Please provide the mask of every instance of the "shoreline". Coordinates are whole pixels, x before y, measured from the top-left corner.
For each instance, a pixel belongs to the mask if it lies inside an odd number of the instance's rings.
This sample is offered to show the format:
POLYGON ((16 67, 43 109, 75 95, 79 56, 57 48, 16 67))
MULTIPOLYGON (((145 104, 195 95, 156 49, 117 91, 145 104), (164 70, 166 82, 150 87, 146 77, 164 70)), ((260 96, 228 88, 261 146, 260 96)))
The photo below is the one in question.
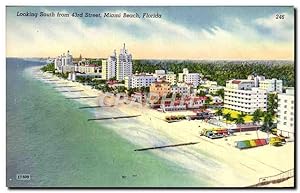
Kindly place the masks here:
MULTIPOLYGON (((140 107, 139 102, 134 105, 121 104, 113 107, 113 109, 129 116, 140 114, 142 115, 133 119, 145 127, 134 129, 136 130, 124 129, 114 129, 120 136, 126 139, 130 142, 141 147, 141 148, 154 146, 159 142, 164 145, 180 143, 195 142, 199 142, 199 144, 185 147, 169 148, 162 150, 153 150, 153 153, 174 163, 188 170, 197 178, 201 178, 205 177, 201 173, 209 174, 208 176, 215 186, 220 187, 243 187, 252 185, 257 183, 259 178, 276 174, 289 169, 294 168, 294 142, 288 143, 281 147, 266 146, 244 150, 239 150, 232 146, 235 140, 248 139, 256 137, 256 132, 237 133, 236 136, 220 139, 212 140, 205 137, 200 137, 199 133, 201 128, 211 128, 216 126, 198 120, 188 121, 187 120, 173 123, 168 123, 163 120, 164 116, 178 114, 190 114, 193 112, 187 111, 162 113, 147 107, 140 107), (276 160, 274 159, 274 155, 281 155, 276 160)), ((101 91, 96 90, 77 82, 69 81, 55 76, 49 73, 40 73, 59 82, 74 86, 72 89, 84 90, 79 93, 60 93, 74 96, 83 95, 87 96, 104 95, 101 91)), ((85 99, 79 102, 90 106, 99 105, 94 99, 85 99)), ((260 138, 264 137, 268 134, 258 131, 260 138)), ((289 180, 288 187, 292 187, 294 180, 289 180)), ((49 81, 50 85, 55 83, 49 81)), ((274 183, 274 187, 278 186, 274 183)))

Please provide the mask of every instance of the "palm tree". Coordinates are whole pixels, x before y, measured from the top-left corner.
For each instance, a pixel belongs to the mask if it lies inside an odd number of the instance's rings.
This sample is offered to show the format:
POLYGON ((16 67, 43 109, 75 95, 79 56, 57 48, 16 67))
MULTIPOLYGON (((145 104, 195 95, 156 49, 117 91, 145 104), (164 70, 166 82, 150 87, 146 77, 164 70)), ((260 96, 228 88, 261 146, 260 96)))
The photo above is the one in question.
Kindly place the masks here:
MULTIPOLYGON (((245 118, 245 114, 241 113, 242 114, 238 114, 238 116, 235 120, 235 122, 237 125, 244 124, 245 123, 244 116, 245 118)), ((240 134, 241 132, 241 125, 240 127, 240 134)))
POLYGON ((227 121, 232 120, 231 114, 229 113, 225 113, 227 114, 223 115, 223 118, 225 118, 226 122, 227 125, 227 121))
POLYGON ((272 94, 268 94, 267 108, 267 112, 271 113, 273 116, 275 113, 275 109, 277 109, 278 105, 277 98, 278 100, 278 98, 277 94, 271 93, 272 94))
MULTIPOLYGON (((252 114, 252 119, 253 123, 257 123, 261 120, 262 112, 260 109, 255 110, 252 114)), ((257 138, 259 138, 258 133, 257 126, 256 129, 257 138)))
POLYGON ((224 115, 223 114, 223 112, 222 108, 219 108, 216 112, 217 117, 218 115, 218 120, 220 120, 220 116, 224 115))
POLYGON ((267 112, 268 113, 265 113, 263 121, 263 124, 266 129, 266 131, 268 134, 268 139, 269 137, 270 129, 273 124, 273 117, 271 113, 267 112))

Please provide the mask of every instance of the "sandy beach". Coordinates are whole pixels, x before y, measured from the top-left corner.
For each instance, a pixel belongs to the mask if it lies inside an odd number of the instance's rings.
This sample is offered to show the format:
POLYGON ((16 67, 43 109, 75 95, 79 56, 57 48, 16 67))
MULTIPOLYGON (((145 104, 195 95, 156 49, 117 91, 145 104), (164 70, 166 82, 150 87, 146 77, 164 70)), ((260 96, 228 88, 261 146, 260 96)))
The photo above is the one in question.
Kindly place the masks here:
MULTIPOLYGON (((170 115, 192 115, 193 111, 171 112, 164 113, 149 108, 138 103, 125 104, 122 102, 107 111, 115 109, 124 115, 142 115, 133 119, 139 122, 144 127, 129 127, 125 129, 114 129, 119 135, 142 148, 163 145, 193 142, 200 142, 194 145, 171 148, 152 150, 155 154, 176 164, 190 171, 197 178, 203 178, 203 173, 205 173, 207 179, 211 182, 212 186, 225 187, 246 187, 258 183, 259 178, 275 175, 294 168, 294 142, 289 142, 280 147, 276 147, 268 145, 244 150, 240 150, 234 147, 234 142, 245 139, 256 139, 258 134, 259 138, 267 138, 267 134, 260 131, 256 131, 237 133, 233 136, 212 140, 198 134, 204 128, 214 128, 215 126, 204 121, 196 120, 190 121, 186 120, 172 123, 168 123, 164 121, 164 117, 170 115)), ((81 92, 62 92, 66 96, 72 97, 79 96, 99 96, 103 97, 103 93, 88 86, 83 85, 79 83, 61 79, 49 73, 42 73, 37 67, 33 71, 34 77, 50 84, 61 84, 73 86, 64 90, 84 90, 81 92), (56 81, 44 80, 49 79, 56 81)), ((294 177, 279 184, 270 184, 266 187, 293 187, 294 183, 294 177)), ((99 105, 97 98, 77 100, 86 105, 99 105)), ((106 97, 106 102, 111 105, 114 101, 114 97, 106 97)), ((112 120, 116 122, 119 120, 112 120)), ((63 90, 58 88, 57 90, 63 90)))

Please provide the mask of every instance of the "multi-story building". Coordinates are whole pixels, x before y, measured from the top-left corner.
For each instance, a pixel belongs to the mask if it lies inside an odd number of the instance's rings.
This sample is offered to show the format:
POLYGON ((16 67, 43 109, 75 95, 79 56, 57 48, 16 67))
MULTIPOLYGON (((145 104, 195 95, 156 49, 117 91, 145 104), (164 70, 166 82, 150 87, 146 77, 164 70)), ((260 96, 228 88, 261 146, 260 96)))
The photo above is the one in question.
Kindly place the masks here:
POLYGON ((132 56, 125 47, 125 43, 124 46, 120 51, 120 52, 117 64, 117 68, 116 77, 118 81, 120 81, 124 80, 126 76, 131 76, 132 74, 132 56))
POLYGON ((200 79, 200 74, 198 73, 189 73, 188 69, 186 68, 184 68, 182 73, 179 73, 178 76, 178 81, 181 82, 189 83, 193 84, 194 87, 197 87, 199 85, 200 79))
POLYGON ((189 85, 185 83, 178 83, 176 84, 171 86, 171 93, 178 93, 182 95, 186 95, 190 94, 190 91, 191 89, 189 85))
POLYGON ((107 60, 102 60, 102 78, 108 80, 112 78, 116 77, 116 73, 117 59, 116 50, 114 50, 113 55, 109 56, 107 60))
POLYGON ((220 90, 224 89, 224 87, 222 86, 213 86, 206 88, 208 89, 208 93, 212 93, 215 94, 220 90))
POLYGON ((167 72, 166 77, 165 75, 165 79, 168 83, 169 81, 171 85, 177 84, 176 83, 176 74, 175 74, 172 72, 167 72))
POLYGON ((267 92, 266 90, 255 87, 255 81, 253 80, 249 80, 245 79, 243 80, 231 80, 226 82, 226 86, 224 89, 224 107, 230 109, 243 112, 246 113, 252 113, 257 109, 261 109, 262 111, 266 111, 267 109, 267 92))
POLYGON ((265 79, 265 77, 264 76, 250 75, 248 76, 248 80, 254 80, 255 87, 258 87, 265 90, 269 93, 269 92, 273 92, 282 93, 283 84, 282 80, 278 80, 274 78, 272 79, 265 79))
POLYGON ((204 87, 218 86, 216 81, 204 80, 206 81, 202 81, 204 82, 200 85, 204 87))
POLYGON ((222 86, 218 86, 216 81, 212 81, 206 80, 207 81, 203 81, 202 85, 201 83, 201 88, 198 89, 198 92, 203 91, 207 93, 209 93, 216 94, 217 92, 218 91, 222 89, 224 89, 224 87, 222 86))
POLYGON ((134 88, 149 87, 152 83, 156 81, 156 79, 152 74, 148 74, 143 73, 139 74, 135 74, 130 76, 126 76, 125 79, 125 87, 128 88, 134 88))
POLYGON ((283 85, 282 87, 283 83, 282 80, 272 79, 267 79, 265 80, 259 81, 259 87, 262 89, 267 90, 267 92, 273 92, 282 93, 283 85))
POLYGON ((156 78, 158 79, 156 80, 165 80, 166 76, 165 70, 155 70, 155 73, 152 75, 156 78))
POLYGON ((94 64, 87 64, 89 65, 85 65, 81 66, 83 65, 78 66, 78 72, 86 74, 100 74, 101 72, 100 67, 94 64))
POLYGON ((69 72, 72 70, 74 70, 73 58, 72 55, 71 55, 69 50, 68 49, 66 56, 64 52, 61 56, 58 56, 58 57, 54 59, 54 63, 55 69, 59 71, 60 72, 64 72, 62 73, 69 72))
POLYGON ((169 93, 170 93, 171 90, 170 83, 165 81, 157 81, 153 83, 150 86, 150 93, 156 94, 160 97, 165 96, 169 93))
POLYGON ((286 88, 286 93, 282 93, 278 94, 278 99, 277 118, 277 124, 278 134, 289 137, 293 137, 294 133, 295 125, 294 126, 295 120, 295 105, 294 88, 288 88, 287 90, 286 88))

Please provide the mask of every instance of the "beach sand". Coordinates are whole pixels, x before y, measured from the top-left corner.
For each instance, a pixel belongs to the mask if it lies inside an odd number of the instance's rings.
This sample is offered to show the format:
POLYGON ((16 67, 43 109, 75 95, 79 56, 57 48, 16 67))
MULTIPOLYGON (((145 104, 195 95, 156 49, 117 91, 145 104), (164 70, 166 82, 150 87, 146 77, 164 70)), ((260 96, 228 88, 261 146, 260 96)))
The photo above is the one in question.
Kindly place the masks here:
MULTIPOLYGON (((138 103, 124 104, 122 100, 118 105, 113 108, 127 115, 142 115, 133 119, 141 123, 144 127, 132 127, 132 130, 128 129, 117 129, 116 132, 126 139, 142 148, 160 145, 165 145, 194 142, 199 142, 198 144, 173 148, 169 148, 152 150, 155 154, 173 162, 188 170, 197 178, 205 178, 211 182, 212 186, 223 187, 246 187, 258 183, 259 178, 278 174, 284 171, 294 168, 294 142, 290 142, 280 147, 276 147, 268 145, 244 150, 240 150, 234 147, 234 142, 245 139, 256 139, 258 134, 259 138, 267 138, 267 134, 260 131, 256 131, 237 133, 233 136, 214 140, 198 135, 202 128, 212 128, 217 127, 204 121, 196 120, 190 121, 186 120, 172 123, 168 123, 164 121, 165 116, 170 115, 180 115, 178 114, 190 115, 194 113, 191 111, 184 111, 163 113, 149 108, 138 103)), ((88 86, 83 85, 79 83, 65 80, 56 77, 49 73, 41 73, 38 69, 34 69, 33 75, 40 80, 43 76, 56 81, 52 81, 42 80, 50 84, 64 83, 73 86, 71 90, 84 90, 79 93, 62 93, 68 96, 103 96, 103 93, 88 86)), ((266 187, 294 187, 294 177, 288 180, 278 184, 270 184, 266 187)), ((97 99, 85 99, 79 101, 89 105, 99 105, 97 99)), ((110 104, 114 103, 114 97, 106 97, 106 102, 110 104)))

